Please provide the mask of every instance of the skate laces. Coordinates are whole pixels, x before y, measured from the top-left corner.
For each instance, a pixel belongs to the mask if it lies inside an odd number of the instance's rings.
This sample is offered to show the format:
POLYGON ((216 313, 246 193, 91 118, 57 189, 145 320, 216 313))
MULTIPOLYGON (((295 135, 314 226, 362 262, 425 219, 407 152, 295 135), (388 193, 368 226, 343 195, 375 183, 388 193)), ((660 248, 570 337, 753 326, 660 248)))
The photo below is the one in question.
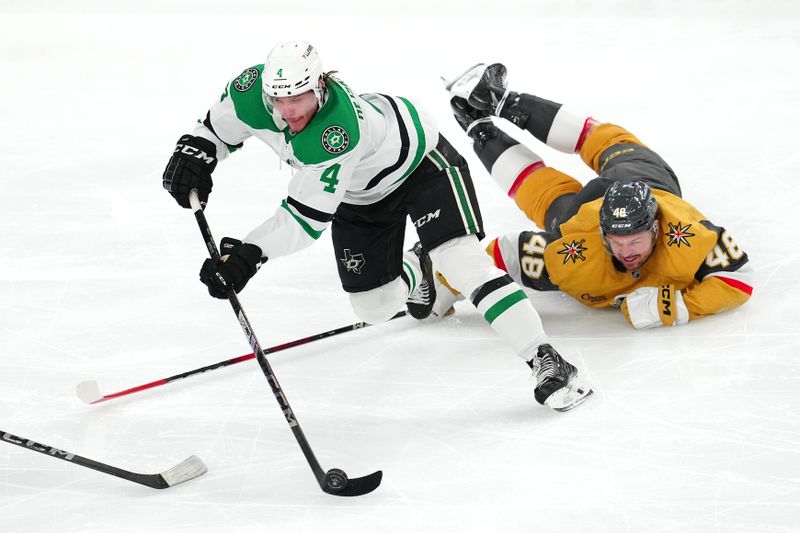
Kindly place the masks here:
POLYGON ((533 370, 538 382, 540 383, 558 374, 560 366, 559 361, 560 358, 554 350, 548 346, 549 347, 543 347, 537 354, 533 361, 534 366, 533 370))
POLYGON ((416 304, 427 306, 432 304, 432 300, 433 290, 428 278, 430 275, 430 267, 426 264, 427 258, 423 251, 420 243, 416 243, 410 251, 416 256, 421 274, 421 278, 415 290, 408 295, 407 303, 416 304))
POLYGON ((554 358, 550 357, 544 357, 540 363, 538 372, 537 373, 537 379, 544 380, 554 376, 557 373, 558 365, 554 358))
POLYGON ((430 288, 427 280, 422 280, 414 291, 414 292, 409 295, 407 302, 417 304, 426 304, 430 303, 430 288))
MULTIPOLYGON (((495 110, 494 114, 499 117, 503 109, 509 96, 510 92, 507 88, 500 100, 496 104, 495 110)), ((493 97, 494 99, 494 94, 493 97)))

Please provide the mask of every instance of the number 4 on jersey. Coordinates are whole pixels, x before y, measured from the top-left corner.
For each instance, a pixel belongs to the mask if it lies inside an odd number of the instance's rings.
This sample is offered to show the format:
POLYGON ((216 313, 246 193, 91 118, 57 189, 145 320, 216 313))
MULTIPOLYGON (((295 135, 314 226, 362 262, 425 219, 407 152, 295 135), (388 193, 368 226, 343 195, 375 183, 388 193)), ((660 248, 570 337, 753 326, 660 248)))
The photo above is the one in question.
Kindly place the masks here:
POLYGON ((327 184, 323 190, 324 192, 335 193, 336 191, 336 186, 339 182, 338 177, 338 172, 341 166, 337 163, 326 169, 323 173, 320 179, 321 182, 327 184))

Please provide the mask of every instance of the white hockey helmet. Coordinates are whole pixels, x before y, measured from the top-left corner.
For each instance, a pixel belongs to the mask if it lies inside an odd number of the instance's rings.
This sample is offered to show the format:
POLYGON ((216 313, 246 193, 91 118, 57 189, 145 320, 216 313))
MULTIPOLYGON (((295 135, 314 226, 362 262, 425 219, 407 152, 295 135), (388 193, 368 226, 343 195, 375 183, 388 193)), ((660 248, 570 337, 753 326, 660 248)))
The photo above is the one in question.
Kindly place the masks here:
POLYGON ((292 96, 313 90, 321 108, 325 99, 324 84, 320 83, 323 75, 322 64, 315 47, 306 41, 291 41, 277 44, 270 53, 264 65, 263 86, 265 94, 269 98, 292 96))

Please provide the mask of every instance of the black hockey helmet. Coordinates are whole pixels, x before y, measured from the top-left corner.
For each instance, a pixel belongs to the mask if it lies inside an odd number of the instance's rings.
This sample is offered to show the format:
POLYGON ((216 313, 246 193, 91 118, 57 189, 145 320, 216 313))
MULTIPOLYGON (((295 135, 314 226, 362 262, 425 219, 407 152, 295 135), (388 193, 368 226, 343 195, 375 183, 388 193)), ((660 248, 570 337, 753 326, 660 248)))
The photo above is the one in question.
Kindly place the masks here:
POLYGON ((600 230, 603 235, 628 235, 647 230, 655 231, 655 221, 658 208, 656 201, 649 186, 640 180, 627 183, 617 181, 609 187, 604 195, 600 211, 600 230))

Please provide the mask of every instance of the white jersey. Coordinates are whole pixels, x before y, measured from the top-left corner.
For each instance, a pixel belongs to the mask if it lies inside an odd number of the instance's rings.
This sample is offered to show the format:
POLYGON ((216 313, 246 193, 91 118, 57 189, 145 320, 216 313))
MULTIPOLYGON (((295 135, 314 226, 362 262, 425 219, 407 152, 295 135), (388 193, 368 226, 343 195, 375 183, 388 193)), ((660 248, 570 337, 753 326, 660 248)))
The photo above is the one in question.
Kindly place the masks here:
POLYGON ((222 160, 251 136, 257 137, 271 147, 280 158, 296 170, 288 186, 288 195, 273 216, 249 233, 243 240, 258 245, 265 257, 272 258, 290 254, 306 247, 315 241, 329 224, 340 202, 363 205, 380 201, 400 186, 438 142, 438 129, 434 121, 407 99, 379 94, 356 95, 339 79, 326 77, 327 100, 301 132, 293 134, 277 112, 264 97, 261 84, 262 64, 246 70, 229 84, 218 103, 211 107, 205 119, 197 125, 194 134, 216 144, 218 160, 222 160))

